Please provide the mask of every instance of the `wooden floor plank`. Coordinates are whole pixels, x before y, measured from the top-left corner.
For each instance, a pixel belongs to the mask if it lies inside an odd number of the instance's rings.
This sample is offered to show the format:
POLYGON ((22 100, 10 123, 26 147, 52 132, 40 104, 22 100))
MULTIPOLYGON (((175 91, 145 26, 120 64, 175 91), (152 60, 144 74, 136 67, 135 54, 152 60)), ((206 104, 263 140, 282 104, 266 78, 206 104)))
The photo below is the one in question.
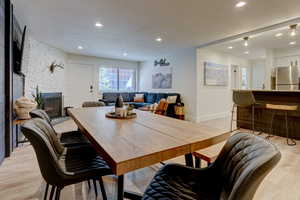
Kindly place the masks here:
MULTIPOLYGON (((0 199, 11 200, 33 200, 42 199, 42 195, 45 185, 40 174, 37 161, 33 150, 31 146, 26 145, 15 150, 10 158, 6 159, 0 167, 0 199)), ((299 168, 300 164, 300 141, 296 141, 298 142, 297 146, 291 147, 286 145, 284 138, 274 137, 270 140, 276 144, 282 153, 282 158, 279 163, 275 168, 265 179, 255 195, 254 200, 300 200, 300 194, 299 189, 300 187, 300 172, 299 168)), ((135 171, 126 175, 125 180, 125 189, 137 192, 143 192, 156 171, 162 165, 156 165, 135 171)), ((92 190, 88 191, 86 184, 76 184, 78 185, 66 187, 62 192, 62 200, 96 200, 92 190)), ((108 193, 108 199, 113 199, 116 192, 116 181, 115 177, 105 177, 104 180, 106 189, 108 193)), ((221 128, 229 128, 230 123, 229 119, 218 119, 205 122, 206 125, 210 126, 212 125, 221 128)), ((77 128, 74 122, 70 120, 56 126, 58 131, 76 130, 77 128)), ((184 157, 179 157, 166 162, 171 162, 184 163, 184 157)), ((101 195, 99 195, 97 200, 101 199, 101 195)))

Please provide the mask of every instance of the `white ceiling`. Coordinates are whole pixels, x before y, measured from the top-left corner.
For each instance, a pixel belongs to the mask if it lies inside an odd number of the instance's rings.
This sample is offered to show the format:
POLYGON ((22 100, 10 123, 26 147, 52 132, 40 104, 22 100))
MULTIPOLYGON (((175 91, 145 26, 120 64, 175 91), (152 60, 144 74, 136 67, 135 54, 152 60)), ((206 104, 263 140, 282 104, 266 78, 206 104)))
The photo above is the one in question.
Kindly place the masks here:
POLYGON ((238 34, 284 21, 294 18, 299 17, 300 4, 298 0, 246 0, 247 6, 240 8, 235 8, 236 0, 13 0, 16 15, 20 22, 28 26, 34 38, 69 52, 87 55, 142 61, 153 57, 166 55, 184 48, 196 47, 207 42, 238 34), (98 20, 105 26, 98 30, 93 26, 98 20), (163 42, 158 44, 155 40, 159 36, 163 38, 163 42), (78 45, 85 47, 82 51, 77 50, 78 45), (124 52, 128 53, 127 57, 122 56, 124 52))
POLYGON ((234 56, 243 58, 248 59, 262 59, 266 58, 266 54, 267 50, 281 49, 285 49, 300 48, 300 23, 297 27, 297 35, 293 37, 290 36, 291 31, 289 27, 290 26, 286 26, 257 34, 249 35, 248 46, 249 47, 245 47, 243 38, 240 38, 206 47, 207 48, 217 51, 229 54, 234 56), (296 45, 290 45, 290 42, 296 42, 296 45), (279 32, 283 36, 276 37, 279 32), (234 47, 231 49, 227 48, 229 47, 234 47), (246 51, 249 54, 245 54, 246 51))

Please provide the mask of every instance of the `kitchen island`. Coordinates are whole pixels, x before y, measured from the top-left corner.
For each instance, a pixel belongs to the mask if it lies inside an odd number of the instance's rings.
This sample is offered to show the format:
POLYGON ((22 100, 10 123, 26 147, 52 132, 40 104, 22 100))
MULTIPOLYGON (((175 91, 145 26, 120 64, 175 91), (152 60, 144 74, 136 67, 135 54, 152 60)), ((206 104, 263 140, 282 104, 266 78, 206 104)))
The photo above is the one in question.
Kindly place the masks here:
MULTIPOLYGON (((288 120, 289 134, 291 138, 298 139, 300 140, 300 91, 272 90, 251 90, 255 98, 257 105, 255 105, 255 113, 254 117, 255 123, 255 131, 259 131, 269 133, 270 129, 272 115, 274 111, 266 108, 266 104, 292 105, 298 105, 298 111, 288 111, 288 120)), ((249 123, 251 120, 251 108, 238 107, 237 112, 237 127, 242 128, 251 129, 251 124, 249 123)), ((283 112, 278 111, 274 119, 273 126, 273 135, 285 137, 286 133, 285 122, 285 117, 283 112)))

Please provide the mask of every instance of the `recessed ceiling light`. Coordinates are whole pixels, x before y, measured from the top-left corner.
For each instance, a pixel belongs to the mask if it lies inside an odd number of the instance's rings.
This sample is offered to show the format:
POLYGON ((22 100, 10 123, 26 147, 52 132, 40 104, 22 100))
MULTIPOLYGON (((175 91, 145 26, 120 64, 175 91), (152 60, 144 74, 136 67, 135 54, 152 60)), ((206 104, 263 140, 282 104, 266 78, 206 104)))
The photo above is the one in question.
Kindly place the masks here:
POLYGON ((161 37, 157 37, 159 38, 156 38, 157 43, 158 42, 162 42, 162 38, 161 37))
POLYGON ((249 51, 247 51, 243 53, 248 54, 249 54, 249 51))
POLYGON ((229 46, 228 49, 233 49, 233 47, 231 46, 229 46))
POLYGON ((278 33, 274 36, 279 37, 280 37, 284 34, 281 33, 278 33))
POLYGON ((99 23, 101 22, 97 22, 96 21, 95 26, 101 28, 99 27, 103 27, 103 24, 99 23))
POLYGON ((77 48, 78 50, 82 50, 84 48, 82 46, 78 46, 77 48))
POLYGON ((243 1, 239 2, 236 4, 237 9, 238 8, 245 6, 247 3, 243 1))
POLYGON ((296 43, 296 41, 291 42, 288 44, 292 45, 295 45, 296 43))
POLYGON ((123 52, 123 56, 127 56, 129 54, 125 52, 124 54, 123 52))

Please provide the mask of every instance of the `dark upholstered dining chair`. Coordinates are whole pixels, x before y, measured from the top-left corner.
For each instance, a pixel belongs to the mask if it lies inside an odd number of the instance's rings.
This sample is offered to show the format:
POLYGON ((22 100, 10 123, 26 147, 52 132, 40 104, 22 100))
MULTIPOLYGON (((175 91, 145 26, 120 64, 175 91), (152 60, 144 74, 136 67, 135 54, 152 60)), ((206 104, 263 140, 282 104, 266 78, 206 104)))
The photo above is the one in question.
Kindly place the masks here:
POLYGON ((242 133, 237 133, 229 138, 222 150, 216 161, 206 168, 200 169, 192 168, 177 164, 169 164, 163 167, 155 176, 145 192, 143 198, 144 200, 148 199, 181 200, 248 200, 252 199, 258 187, 266 175, 271 171, 281 158, 281 154, 275 146, 263 138, 252 134, 242 133))
POLYGON ((100 186, 102 193, 103 199, 106 199, 106 195, 102 178, 102 176, 112 174, 110 167, 107 164, 100 156, 96 154, 94 150, 90 148, 72 147, 67 148, 61 145, 52 129, 46 121, 38 118, 35 118, 25 123, 21 128, 22 132, 32 145, 35 151, 42 176, 47 183, 44 198, 47 199, 49 185, 52 185, 50 196, 51 200, 55 192, 55 199, 59 199, 61 190, 66 186, 84 181, 93 180, 99 180, 100 186))
MULTIPOLYGON (((89 144, 89 142, 82 133, 79 132, 81 131, 72 131, 68 132, 65 132, 60 134, 60 135, 55 132, 55 133, 59 138, 60 142, 65 146, 71 146, 84 145, 89 144)), ((39 118, 44 120, 55 130, 51 122, 51 120, 47 113, 43 110, 39 109, 36 109, 30 112, 30 116, 33 118, 39 118)))
POLYGON ((88 102, 84 102, 82 105, 82 107, 100 107, 105 106, 105 103, 104 102, 96 101, 86 101, 88 102))

